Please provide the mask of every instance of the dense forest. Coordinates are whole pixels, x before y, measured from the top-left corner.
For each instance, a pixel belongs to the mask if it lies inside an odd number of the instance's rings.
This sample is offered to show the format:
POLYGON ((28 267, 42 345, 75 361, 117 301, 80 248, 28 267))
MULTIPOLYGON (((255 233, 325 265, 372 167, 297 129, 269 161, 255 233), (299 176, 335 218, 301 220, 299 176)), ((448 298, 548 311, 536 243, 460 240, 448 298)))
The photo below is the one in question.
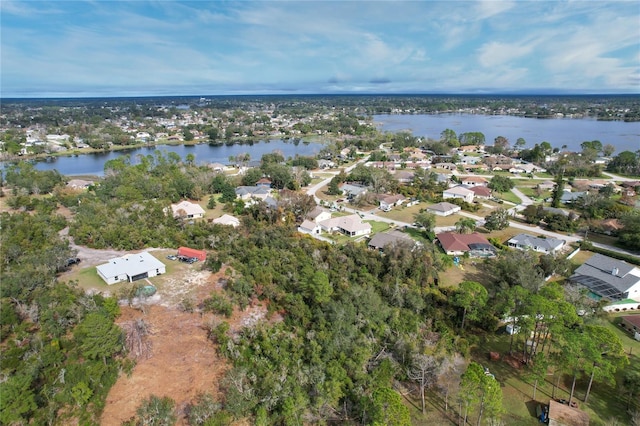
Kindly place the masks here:
MULTIPOLYGON (((522 332, 511 335, 509 353, 520 354, 533 384, 548 376, 573 383, 572 392, 590 378, 586 399, 600 386, 623 391, 620 417, 629 420, 623 405, 638 408, 640 373, 629 362, 618 336, 607 327, 598 304, 562 281, 576 267, 564 259, 506 250, 481 265, 489 280, 464 281, 453 287, 441 287, 440 277, 453 261, 427 240, 417 249, 399 244, 381 254, 360 243, 330 244, 296 233, 296 224, 313 205, 310 197, 284 191, 276 208, 259 203, 246 208, 228 190, 234 186, 226 177, 178 158, 149 157, 134 165, 124 159, 108 163, 104 179, 84 193, 66 190, 59 175, 21 166, 8 171, 12 211, 3 213, 0 251, 2 270, 0 323, 2 334, 0 422, 4 424, 43 424, 97 424, 108 391, 118 376, 132 369, 121 329, 113 323, 120 311, 117 299, 85 294, 72 282, 61 282, 56 278, 75 254, 59 231, 67 228, 77 244, 98 248, 136 249, 187 245, 208 250, 207 268, 215 272, 224 266, 228 269, 222 293, 215 293, 196 309, 217 314, 216 320, 208 325, 210 339, 231 366, 220 386, 224 397, 217 402, 206 393, 190 403, 186 420, 193 425, 227 424, 235 418, 254 424, 343 424, 408 425, 413 420, 400 388, 412 389, 411 396, 425 412, 425 394, 435 394, 464 421, 497 424, 509 415, 503 406, 500 379, 484 373, 476 351, 484 336, 492 335, 506 321, 522 332), (238 230, 201 221, 189 223, 165 214, 165 207, 179 199, 212 196, 243 219, 238 230), (231 307, 246 308, 254 299, 266 303, 270 313, 284 319, 232 332, 225 318, 231 307), (34 183, 53 186, 49 195, 36 195, 25 188, 34 183), (57 214, 59 205, 71 210, 71 220, 57 214), (551 274, 559 279, 545 282, 551 274)), ((141 406, 131 424, 171 424, 176 420, 172 401, 153 396, 141 406)))

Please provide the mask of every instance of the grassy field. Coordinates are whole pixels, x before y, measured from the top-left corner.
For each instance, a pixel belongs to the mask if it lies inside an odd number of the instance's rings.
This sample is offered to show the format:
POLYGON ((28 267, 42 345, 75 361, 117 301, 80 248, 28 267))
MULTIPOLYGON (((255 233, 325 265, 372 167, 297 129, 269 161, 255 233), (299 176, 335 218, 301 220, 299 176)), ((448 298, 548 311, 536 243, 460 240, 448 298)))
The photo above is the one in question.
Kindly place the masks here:
POLYGON ((519 197, 518 197, 510 191, 503 193, 495 192, 494 195, 496 198, 511 202, 515 204, 520 204, 521 201, 519 197))

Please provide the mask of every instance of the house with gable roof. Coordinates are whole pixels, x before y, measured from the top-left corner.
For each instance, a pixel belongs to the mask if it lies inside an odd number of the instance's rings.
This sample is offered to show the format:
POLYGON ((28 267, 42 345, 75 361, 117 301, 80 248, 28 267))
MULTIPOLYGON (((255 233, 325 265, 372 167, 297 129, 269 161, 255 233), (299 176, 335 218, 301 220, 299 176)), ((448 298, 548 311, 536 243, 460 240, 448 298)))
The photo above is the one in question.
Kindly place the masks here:
POLYGON ((640 302, 640 267, 635 266, 623 261, 599 254, 595 254, 575 270, 574 274, 569 279, 569 281, 587 288, 593 293, 600 297, 615 301, 625 299, 632 299, 640 302))
POLYGON ((369 223, 363 222, 361 217, 355 213, 351 215, 338 217, 322 221, 318 223, 323 231, 328 232, 332 232, 337 231, 349 236, 359 236, 371 234, 371 226, 369 223))
POLYGON ((127 254, 121 257, 112 258, 106 263, 96 267, 98 275, 109 285, 115 284, 119 282, 133 282, 138 280, 157 276, 166 272, 166 266, 148 252, 143 252, 134 254, 127 254))
POLYGON ((446 202, 442 202, 433 205, 426 208, 427 211, 434 214, 438 216, 448 216, 453 214, 461 210, 460 206, 450 203, 446 202))
POLYGON ((182 201, 176 204, 172 204, 171 207, 173 217, 178 218, 178 217, 183 218, 191 219, 200 218, 204 217, 205 211, 199 204, 188 202, 190 201, 182 201))
POLYGON ((475 196, 474 192, 467 188, 463 186, 457 186, 450 188, 443 191, 443 199, 454 198, 458 198, 463 200, 469 203, 473 202, 474 196, 475 196))
POLYGON ((549 237, 545 238, 536 237, 525 233, 521 233, 513 237, 506 242, 509 247, 521 250, 531 250, 542 253, 549 254, 555 253, 563 248, 567 241, 549 237))
POLYGON ((488 257, 495 256, 497 251, 495 247, 483 236, 477 232, 469 234, 460 234, 453 232, 445 232, 436 235, 436 239, 447 255, 463 255, 467 253, 472 257, 488 257))

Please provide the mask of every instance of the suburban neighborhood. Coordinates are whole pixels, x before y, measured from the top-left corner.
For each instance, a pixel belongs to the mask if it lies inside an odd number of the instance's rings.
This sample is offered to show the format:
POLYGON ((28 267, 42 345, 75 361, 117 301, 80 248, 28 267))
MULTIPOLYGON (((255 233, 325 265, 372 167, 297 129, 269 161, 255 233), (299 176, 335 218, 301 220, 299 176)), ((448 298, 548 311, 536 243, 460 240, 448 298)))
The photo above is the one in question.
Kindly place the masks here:
POLYGON ((82 393, 90 378, 66 376, 69 398, 108 401, 104 411, 85 414, 106 424, 125 422, 137 412, 126 401, 132 387, 167 389, 184 403, 183 420, 205 405, 213 417, 254 422, 272 412, 270 424, 284 424, 291 418, 346 423, 366 412, 362 425, 391 406, 410 414, 417 424, 508 424, 603 424, 602 418, 631 420, 639 390, 633 387, 640 336, 640 273, 639 160, 598 141, 584 141, 580 150, 496 138, 491 145, 480 132, 459 133, 447 128, 432 138, 378 130, 369 116, 326 108, 310 114, 279 114, 275 105, 216 111, 205 98, 195 108, 149 107, 150 118, 134 118, 121 106, 106 107, 104 123, 91 129, 37 124, 2 128, 6 165, 2 177, 2 204, 4 273, 2 307, 10 312, 3 326, 13 336, 0 344, 8 354, 6 377, 20 377, 15 366, 30 362, 23 345, 25 321, 48 331, 49 346, 77 344, 75 357, 100 369, 113 388, 82 393), (254 138, 287 137, 290 143, 323 143, 317 154, 288 156, 276 149, 253 159, 249 143, 245 153, 219 163, 152 149, 158 143, 205 145, 213 151, 254 138), (116 150, 143 143, 149 155, 117 155, 106 162, 101 176, 65 176, 54 170, 38 171, 36 158, 73 153, 82 157, 93 150, 116 150), (79 323, 66 305, 75 300, 85 316, 79 323), (150 373, 158 362, 167 372, 164 378, 150 373), (50 304, 48 297, 67 298, 50 304), (31 271, 42 271, 43 282, 31 271))

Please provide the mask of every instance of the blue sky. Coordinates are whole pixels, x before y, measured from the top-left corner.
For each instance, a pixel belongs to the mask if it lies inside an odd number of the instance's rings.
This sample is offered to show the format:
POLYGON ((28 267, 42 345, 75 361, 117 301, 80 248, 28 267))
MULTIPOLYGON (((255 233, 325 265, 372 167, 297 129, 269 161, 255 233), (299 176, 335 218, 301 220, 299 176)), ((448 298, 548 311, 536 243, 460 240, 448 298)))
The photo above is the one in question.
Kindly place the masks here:
POLYGON ((261 94, 344 93, 640 93, 640 2, 636 1, 445 1, 232 1, 49 1, 45 2, 2 0, 0 4, 0 96, 7 97, 261 94))

